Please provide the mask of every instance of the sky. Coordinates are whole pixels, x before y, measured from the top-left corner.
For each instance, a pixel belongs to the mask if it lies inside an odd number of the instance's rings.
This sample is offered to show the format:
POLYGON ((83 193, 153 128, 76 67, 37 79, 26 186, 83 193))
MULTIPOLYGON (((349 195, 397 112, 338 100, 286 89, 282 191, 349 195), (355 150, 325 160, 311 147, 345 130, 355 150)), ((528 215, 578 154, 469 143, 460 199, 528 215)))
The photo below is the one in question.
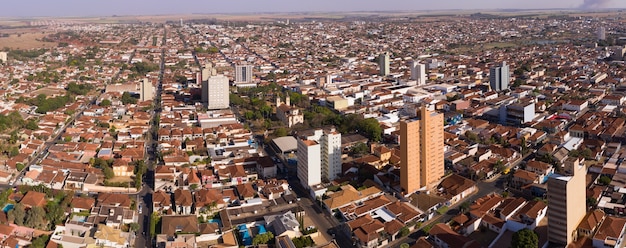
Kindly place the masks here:
POLYGON ((100 16, 123 15, 151 15, 204 13, 243 13, 266 12, 336 12, 359 11, 396 11, 464 9, 534 9, 557 8, 626 8, 626 0, 9 0, 3 4, 1 16, 6 17, 32 17, 49 16, 53 17, 68 16, 100 16))

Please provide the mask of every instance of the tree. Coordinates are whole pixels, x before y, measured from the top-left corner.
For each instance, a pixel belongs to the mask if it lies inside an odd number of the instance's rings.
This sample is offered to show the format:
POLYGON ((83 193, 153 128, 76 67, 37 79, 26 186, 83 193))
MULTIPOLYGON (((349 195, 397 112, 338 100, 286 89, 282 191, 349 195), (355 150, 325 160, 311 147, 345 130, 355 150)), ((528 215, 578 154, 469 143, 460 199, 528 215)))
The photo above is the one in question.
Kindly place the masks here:
POLYGON ((601 185, 605 185, 605 186, 610 184, 611 180, 611 178, 607 176, 604 175, 602 176, 598 179, 598 183, 601 185))
POLYGON ((469 211, 470 205, 470 203, 466 201, 464 202, 459 206, 459 210, 463 213, 465 213, 468 209, 469 211))
POLYGON ((29 227, 37 229, 45 229, 47 222, 45 219, 46 214, 45 210, 42 207, 36 206, 34 207, 33 207, 27 212, 26 219, 24 224, 29 227))
POLYGON ((587 197, 586 200, 586 204, 588 208, 592 208, 596 206, 597 204, 597 200, 595 198, 591 197, 587 197))
MULTIPOLYGON (((34 239, 33 238, 31 245, 28 247, 37 248, 42 248, 46 247, 46 244, 49 238, 49 236, 47 235, 42 235, 38 237, 34 239)), ((57 247, 61 247, 60 243, 57 247)))
POLYGON ((253 245, 265 244, 269 244, 274 238, 274 237, 273 233, 268 231, 268 232, 261 234, 256 235, 253 239, 252 244, 253 242, 253 245))
POLYGON ((103 169, 103 173, 104 173, 106 179, 110 179, 114 177, 115 176, 113 171, 111 167, 107 166, 106 165, 103 169))
POLYGON ((299 248, 309 247, 314 245, 314 243, 311 237, 309 236, 301 236, 303 237, 299 237, 292 239, 293 242, 296 247, 299 248))
MULTIPOLYGON (((46 218, 49 222, 50 226, 50 229, 53 229, 55 225, 60 224, 64 221, 65 216, 64 207, 55 201, 50 201, 46 206, 46 215, 45 213, 46 218)), ((66 197, 62 197, 63 199, 66 197)))
POLYGON ((124 105, 129 104, 136 104, 137 100, 136 98, 132 97, 130 93, 128 92, 124 92, 122 95, 121 100, 124 105))
POLYGON ((112 106, 110 105, 112 104, 110 100, 106 99, 105 99, 101 101, 99 105, 99 106, 104 107, 112 106))
POLYGON ((26 123, 25 128, 31 130, 35 130, 39 129, 38 122, 33 119, 31 119, 26 123))
POLYGON ((139 230, 140 227, 138 223, 132 222, 134 223, 130 223, 129 227, 129 231, 130 230, 134 232, 138 230, 139 230))
POLYGON ((26 214, 24 206, 20 203, 16 204, 15 204, 13 209, 8 212, 8 216, 9 222, 13 221, 16 225, 20 225, 18 226, 24 225, 24 221, 26 214))
POLYGON ((369 149, 368 148, 367 144, 360 142, 350 148, 350 153, 353 155, 362 155, 367 153, 369 149))
POLYGON ((198 184, 192 184, 189 186, 190 190, 194 191, 198 188, 198 184))
POLYGON ((513 234, 511 245, 512 245, 512 248, 525 248, 538 247, 538 235, 533 231, 529 229, 523 229, 513 234))
POLYGON ((369 118, 360 122, 358 126, 358 130, 359 130, 366 136, 371 140, 376 142, 381 141, 383 132, 382 128, 377 120, 373 118, 369 118))
POLYGON ((16 146, 15 146, 11 148, 9 155, 9 157, 14 157, 18 155, 19 155, 19 148, 16 146))
POLYGON ((275 129, 274 134, 277 137, 283 137, 288 135, 288 134, 287 130, 283 127, 278 127, 280 128, 275 129))
POLYGON ((400 237, 404 237, 410 234, 410 229, 409 231, 408 227, 405 226, 401 228, 399 232, 400 237))

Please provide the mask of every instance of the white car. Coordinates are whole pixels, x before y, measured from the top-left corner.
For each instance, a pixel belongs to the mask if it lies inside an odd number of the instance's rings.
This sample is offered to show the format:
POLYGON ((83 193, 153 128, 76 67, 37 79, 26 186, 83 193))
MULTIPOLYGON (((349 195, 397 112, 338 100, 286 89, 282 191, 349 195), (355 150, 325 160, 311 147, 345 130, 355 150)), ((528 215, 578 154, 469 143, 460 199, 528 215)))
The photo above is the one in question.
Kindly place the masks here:
POLYGON ((138 212, 140 214, 142 214, 142 205, 139 205, 138 212))

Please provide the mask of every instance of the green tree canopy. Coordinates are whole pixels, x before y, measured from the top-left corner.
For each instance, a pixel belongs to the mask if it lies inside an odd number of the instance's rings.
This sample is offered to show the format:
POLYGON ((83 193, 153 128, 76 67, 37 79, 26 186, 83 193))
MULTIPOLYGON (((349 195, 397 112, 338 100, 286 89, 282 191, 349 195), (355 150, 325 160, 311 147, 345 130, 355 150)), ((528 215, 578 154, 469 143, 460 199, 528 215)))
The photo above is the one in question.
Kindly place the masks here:
POLYGON ((256 235, 253 239, 253 242, 252 240, 253 245, 265 244, 269 244, 274 238, 274 237, 273 233, 268 231, 268 232, 261 234, 256 235))
POLYGON ((121 100, 124 105, 129 104, 135 104, 137 103, 137 99, 131 96, 132 95, 128 92, 124 92, 122 95, 121 100))
POLYGON ((538 247, 538 235, 533 231, 529 229, 523 229, 513 234, 512 240, 511 243, 512 248, 533 248, 538 247))
POLYGON ((105 99, 101 101, 99 105, 99 106, 106 107, 111 106, 111 104, 112 104, 110 100, 106 99, 105 99))

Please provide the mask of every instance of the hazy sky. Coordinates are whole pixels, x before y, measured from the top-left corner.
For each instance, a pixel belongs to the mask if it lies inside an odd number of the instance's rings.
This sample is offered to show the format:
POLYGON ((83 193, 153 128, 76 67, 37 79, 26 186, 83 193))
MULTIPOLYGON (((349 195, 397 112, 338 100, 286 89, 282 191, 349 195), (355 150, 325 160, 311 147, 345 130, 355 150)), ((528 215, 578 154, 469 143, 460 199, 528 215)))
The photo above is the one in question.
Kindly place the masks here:
POLYGON ((489 9, 518 8, 528 9, 547 8, 577 8, 584 6, 591 8, 601 7, 616 8, 626 8, 626 0, 9 0, 3 3, 1 16, 7 17, 48 16, 94 16, 127 15, 174 14, 205 13, 238 13, 261 12, 292 12, 315 11, 365 11, 422 10, 455 9, 489 9))

